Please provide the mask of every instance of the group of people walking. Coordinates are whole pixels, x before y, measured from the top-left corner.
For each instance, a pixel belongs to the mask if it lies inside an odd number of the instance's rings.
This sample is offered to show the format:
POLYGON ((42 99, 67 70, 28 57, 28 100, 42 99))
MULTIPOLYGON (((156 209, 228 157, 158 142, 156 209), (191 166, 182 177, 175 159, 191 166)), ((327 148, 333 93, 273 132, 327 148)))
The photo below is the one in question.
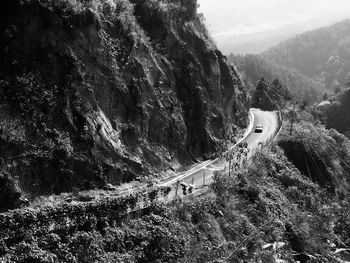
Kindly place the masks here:
MULTIPOLYGON (((241 165, 245 165, 248 160, 248 155, 250 151, 249 146, 247 142, 242 142, 237 145, 238 149, 234 151, 230 151, 220 156, 220 160, 221 159, 225 158, 226 162, 230 163, 229 164, 229 171, 230 173, 233 169, 238 170, 241 165)), ((191 184, 184 182, 179 183, 178 181, 176 193, 178 189, 181 185, 182 195, 187 195, 192 194, 195 187, 193 184, 191 184)))

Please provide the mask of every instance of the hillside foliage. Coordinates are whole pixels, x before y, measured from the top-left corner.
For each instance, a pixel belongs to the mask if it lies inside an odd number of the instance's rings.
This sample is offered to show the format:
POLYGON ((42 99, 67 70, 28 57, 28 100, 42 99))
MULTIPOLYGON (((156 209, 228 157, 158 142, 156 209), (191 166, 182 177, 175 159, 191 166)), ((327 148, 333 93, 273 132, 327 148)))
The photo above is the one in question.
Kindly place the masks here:
POLYGON ((332 128, 344 134, 348 137, 350 137, 350 118, 349 114, 350 108, 350 90, 348 88, 342 92, 330 98, 329 99, 329 105, 321 109, 327 117, 325 121, 327 128, 332 128))
POLYGON ((322 83, 329 89, 335 79, 343 86, 349 82, 348 77, 350 70, 350 53, 349 49, 350 39, 348 35, 350 28, 350 20, 346 20, 337 24, 307 32, 281 43, 265 52, 264 51, 263 57, 279 65, 294 69, 302 74, 322 83))
POLYGON ((282 86, 290 90, 296 100, 304 100, 310 103, 316 102, 320 99, 324 92, 324 86, 321 82, 313 80, 294 69, 275 63, 269 59, 261 55, 255 55, 251 54, 245 55, 234 55, 232 54, 228 57, 230 62, 234 64, 242 75, 246 82, 248 87, 252 88, 256 86, 258 82, 262 77, 271 83, 274 79, 278 79, 282 86))
MULTIPOLYGON (((335 249, 350 245, 349 232, 346 223, 350 216, 348 206, 349 195, 345 190, 342 195, 335 195, 326 187, 298 170, 294 164, 287 159, 280 147, 274 146, 272 150, 260 151, 248 166, 237 169, 231 175, 220 173, 216 175, 211 194, 204 197, 191 198, 183 201, 177 200, 169 205, 157 204, 142 212, 123 219, 116 219, 115 224, 111 218, 97 224, 93 221, 69 232, 48 233, 42 236, 29 231, 20 243, 12 243, 7 240, 1 240, 1 260, 5 262, 253 262, 268 262, 273 258, 294 262, 313 257, 324 262, 338 262, 344 255, 335 254, 335 249), (264 248, 277 243, 282 245, 276 250, 264 248)), ((283 149, 287 150, 282 142, 283 149)))
MULTIPOLYGON (((210 158, 238 127, 245 126, 248 101, 244 86, 233 69, 226 63, 226 59, 211 40, 203 23, 203 17, 197 14, 197 1, 170 0, 152 1, 138 0, 6 0, 0 2, 0 122, 0 174, 8 177, 15 183, 13 196, 18 198, 18 191, 30 199, 40 195, 49 195, 72 191, 74 187, 84 190, 103 187, 108 183, 115 185, 156 177, 168 170, 175 170, 199 160, 210 158)), ((14 201, 9 207, 17 207, 19 202, 14 201)))

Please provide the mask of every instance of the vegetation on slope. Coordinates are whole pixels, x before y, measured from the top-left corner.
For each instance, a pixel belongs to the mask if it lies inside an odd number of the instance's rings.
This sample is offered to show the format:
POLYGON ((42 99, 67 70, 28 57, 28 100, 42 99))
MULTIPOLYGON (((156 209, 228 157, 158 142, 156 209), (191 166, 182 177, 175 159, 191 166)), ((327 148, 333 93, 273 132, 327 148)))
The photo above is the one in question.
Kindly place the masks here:
POLYGON ((320 107, 326 117, 325 121, 327 128, 333 128, 342 133, 348 137, 350 136, 350 118, 349 114, 350 108, 350 90, 348 89, 340 93, 333 96, 329 98, 329 104, 326 104, 325 107, 320 107))
POLYGON ((336 249, 350 246, 348 222, 350 218, 349 209, 349 171, 337 156, 327 155, 322 147, 315 149, 301 142, 300 135, 308 136, 308 142, 316 147, 322 137, 322 143, 328 147, 335 147, 336 153, 343 159, 349 159, 350 155, 349 141, 334 131, 325 131, 318 127, 314 127, 320 134, 304 132, 310 127, 300 121, 293 136, 283 135, 278 143, 269 150, 260 151, 246 167, 239 168, 230 174, 217 173, 211 194, 204 197, 189 198, 183 201, 178 200, 169 205, 156 205, 138 214, 131 215, 127 218, 106 221, 105 224, 90 224, 83 228, 78 228, 66 233, 49 233, 42 236, 29 231, 20 243, 12 243, 8 240, 1 241, 2 251, 0 260, 7 262, 169 262, 270 262, 274 259, 282 259, 288 262, 305 262, 316 259, 325 262, 337 262, 348 257, 346 252, 336 253, 336 249), (316 169, 301 167, 300 155, 312 159, 316 162, 325 161, 324 174, 319 174, 316 169), (333 176, 327 180, 326 172, 333 176), (293 155, 291 151, 298 152, 298 156, 293 155))
POLYGON ((253 92, 251 104, 253 108, 257 108, 268 111, 277 110, 286 106, 289 101, 293 98, 290 91, 282 85, 278 79, 273 80, 272 83, 268 83, 263 77, 258 83, 257 87, 253 92))
POLYGON ((230 55, 229 60, 237 66, 238 70, 244 74, 248 86, 254 87, 259 79, 263 77, 270 81, 276 78, 280 80, 282 84, 288 88, 293 92, 296 99, 300 100, 304 100, 310 103, 318 102, 321 99, 325 92, 330 93, 341 87, 347 87, 350 75, 350 54, 348 49, 349 43, 348 33, 350 26, 350 21, 347 20, 331 26, 322 28, 301 34, 295 37, 283 42, 261 54, 257 55, 230 55))
POLYGON ((291 68, 277 64, 261 55, 255 55, 251 54, 245 55, 234 55, 232 54, 228 57, 230 62, 234 64, 242 75, 250 89, 254 88, 262 77, 271 82, 276 79, 278 79, 282 85, 293 93, 295 99, 301 100, 311 103, 319 101, 319 100, 324 93, 324 84, 314 80, 291 68))
MULTIPOLYGON (((239 78, 210 40, 196 13, 196 1, 161 1, 125 0, 121 1, 26 0, 22 1, 4 1, 9 7, 1 24, 1 45, 0 99, 3 107, 0 120, 1 182, 0 206, 3 210, 17 205, 22 190, 37 194, 49 189, 56 193, 78 186, 86 188, 101 187, 108 181, 118 182, 131 180, 177 162, 188 162, 192 159, 206 157, 217 150, 220 140, 227 138, 246 113, 244 109, 246 96, 239 78)), ((322 111, 301 106, 293 118, 296 122, 292 135, 286 131, 291 119, 289 109, 284 111, 285 128, 277 144, 256 154, 251 162, 229 174, 217 173, 211 190, 207 196, 175 201, 168 205, 161 203, 133 213, 127 213, 128 207, 116 200, 112 202, 115 213, 108 211, 109 204, 92 203, 50 208, 50 224, 45 216, 46 211, 18 210, 1 215, 11 227, 2 230, 8 233, 0 237, 0 262, 273 262, 279 258, 289 262, 316 260, 324 262, 337 262, 350 259, 346 251, 350 244, 349 222, 350 140, 335 131, 322 128, 322 111), (34 222, 47 222, 40 228, 34 222), (19 227, 12 222, 22 222, 19 227), (341 254, 337 248, 345 249, 341 254)), ((264 81, 260 81, 254 101, 256 106, 287 106, 281 96, 288 97, 288 79, 297 87, 298 77, 287 71, 285 80, 272 82, 270 86, 264 81)), ((260 80, 259 72, 265 67, 252 62, 252 82, 260 80)), ((136 196, 124 199, 134 208, 136 196)), ((271 73, 271 80, 277 78, 271 73)))
POLYGON ((350 58, 349 45, 350 41, 348 34, 350 27, 350 19, 331 26, 322 28, 308 32, 302 34, 286 41, 264 52, 263 56, 270 61, 274 62, 279 65, 294 69, 308 77, 321 82, 325 84, 327 88, 330 88, 334 80, 336 80, 343 85, 347 82, 347 78, 350 71, 350 58))
MULTIPOLYGON (((31 196, 71 191, 74 186, 82 189, 101 188, 107 183, 118 184, 135 180, 144 180, 167 169, 176 169, 199 159, 208 158, 216 152, 219 145, 236 131, 236 125, 245 126, 247 98, 243 86, 233 69, 226 64, 226 59, 210 40, 200 18, 196 12, 196 1, 88 0, 6 0, 0 2, 0 105, 0 174, 6 185, 14 184, 12 197, 18 197, 21 192, 31 196)), ((17 199, 8 206, 17 207, 17 199)))

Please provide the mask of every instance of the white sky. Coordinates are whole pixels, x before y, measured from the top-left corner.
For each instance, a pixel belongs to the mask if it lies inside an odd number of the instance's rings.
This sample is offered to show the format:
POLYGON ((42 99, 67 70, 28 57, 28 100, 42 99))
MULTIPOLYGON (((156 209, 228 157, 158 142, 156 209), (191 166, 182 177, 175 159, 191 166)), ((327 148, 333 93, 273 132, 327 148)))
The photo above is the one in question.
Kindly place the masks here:
POLYGON ((275 29, 286 25, 293 24, 324 17, 343 15, 347 13, 350 18, 350 0, 198 0, 200 7, 199 12, 204 13, 209 29, 215 39, 219 39, 226 36, 233 35, 241 35, 258 32, 262 32, 271 29, 275 29))

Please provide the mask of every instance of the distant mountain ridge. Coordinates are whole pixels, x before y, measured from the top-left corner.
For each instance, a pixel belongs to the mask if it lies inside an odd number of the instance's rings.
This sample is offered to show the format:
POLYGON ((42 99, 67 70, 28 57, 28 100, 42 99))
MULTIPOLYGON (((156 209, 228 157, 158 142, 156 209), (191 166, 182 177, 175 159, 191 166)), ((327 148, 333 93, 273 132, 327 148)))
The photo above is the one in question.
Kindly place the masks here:
POLYGON ((321 81, 329 88, 336 79, 341 84, 345 84, 348 75, 350 71, 350 19, 329 26, 310 31, 302 34, 283 42, 268 50, 262 54, 264 58, 279 65, 292 68, 313 79, 321 81))
POLYGON ((333 25, 349 18, 349 15, 345 14, 331 15, 329 14, 323 17, 301 22, 296 24, 294 23, 277 28, 265 31, 239 35, 219 36, 215 37, 220 49, 224 52, 243 55, 244 54, 257 54, 262 53, 280 43, 288 40, 306 32, 309 32, 324 27, 333 25))
POLYGON ((318 101, 324 93, 332 93, 334 89, 334 83, 338 83, 344 88, 349 81, 350 71, 350 20, 345 20, 333 25, 306 32, 297 36, 284 41, 277 45, 258 55, 230 55, 228 60, 236 65, 239 71, 243 72, 249 86, 255 86, 258 80, 263 77, 270 81, 276 78, 280 80, 283 85, 290 89, 298 100, 305 100, 310 102, 314 102, 318 101))

